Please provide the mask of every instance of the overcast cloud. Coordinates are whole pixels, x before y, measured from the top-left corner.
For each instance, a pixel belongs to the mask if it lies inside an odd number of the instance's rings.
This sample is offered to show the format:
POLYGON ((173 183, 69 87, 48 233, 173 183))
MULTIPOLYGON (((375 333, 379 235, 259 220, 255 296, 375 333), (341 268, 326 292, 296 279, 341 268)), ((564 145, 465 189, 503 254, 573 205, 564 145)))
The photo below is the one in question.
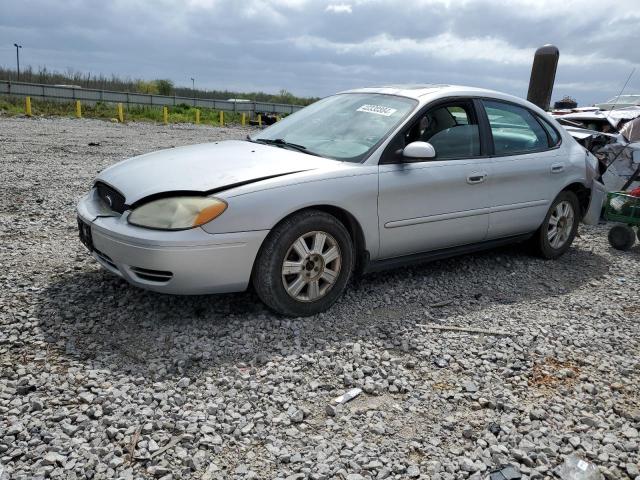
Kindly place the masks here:
POLYGON ((640 11, 636 0, 619 0, 614 3, 592 0, 481 0, 473 1, 421 0, 403 1, 381 0, 186 0, 109 0, 92 1, 0 0, 0 65, 15 66, 14 42, 22 43, 21 62, 32 66, 145 78, 170 78, 178 85, 189 86, 191 76, 201 88, 278 92, 282 87, 298 95, 322 96, 347 88, 403 82, 453 83, 493 88, 525 97, 534 50, 547 42, 559 46, 560 58, 553 99, 570 94, 586 105, 615 96, 634 67, 638 67, 626 91, 640 94, 640 11))

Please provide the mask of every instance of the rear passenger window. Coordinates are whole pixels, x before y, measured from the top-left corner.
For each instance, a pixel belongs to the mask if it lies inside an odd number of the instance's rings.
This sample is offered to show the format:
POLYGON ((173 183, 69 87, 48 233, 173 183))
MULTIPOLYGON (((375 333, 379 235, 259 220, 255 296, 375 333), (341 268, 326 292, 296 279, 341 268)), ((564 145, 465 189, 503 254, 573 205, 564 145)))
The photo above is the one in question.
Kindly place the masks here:
POLYGON ((483 104, 489 120, 494 144, 494 154, 499 155, 507 155, 539 151, 549 148, 549 143, 546 131, 536 119, 533 114, 526 109, 515 105, 502 102, 483 100, 483 104))

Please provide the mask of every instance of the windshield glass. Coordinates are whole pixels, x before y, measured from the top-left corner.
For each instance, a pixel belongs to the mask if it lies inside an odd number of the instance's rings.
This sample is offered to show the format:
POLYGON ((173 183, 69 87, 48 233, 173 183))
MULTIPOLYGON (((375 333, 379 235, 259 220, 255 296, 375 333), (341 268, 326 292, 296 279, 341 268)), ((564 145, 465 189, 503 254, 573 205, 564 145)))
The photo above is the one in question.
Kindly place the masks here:
POLYGON ((289 116, 251 137, 253 141, 281 141, 278 145, 285 146, 284 142, 301 147, 311 153, 338 160, 359 162, 405 118, 416 107, 417 101, 408 98, 390 95, 363 93, 341 94, 325 98, 289 116))

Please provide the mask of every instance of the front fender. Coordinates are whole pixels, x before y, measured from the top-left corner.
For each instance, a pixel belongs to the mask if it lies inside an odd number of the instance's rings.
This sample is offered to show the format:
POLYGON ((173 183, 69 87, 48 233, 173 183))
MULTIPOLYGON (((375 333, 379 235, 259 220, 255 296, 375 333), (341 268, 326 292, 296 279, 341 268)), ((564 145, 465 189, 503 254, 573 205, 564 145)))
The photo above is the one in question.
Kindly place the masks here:
POLYGON ((215 196, 222 198, 229 204, 224 214, 202 227, 206 232, 214 234, 258 230, 270 230, 283 219, 297 211, 314 206, 332 206, 346 211, 358 222, 363 232, 365 247, 373 258, 377 258, 379 245, 378 234, 378 216, 377 211, 378 181, 377 168, 372 168, 357 175, 352 175, 336 178, 321 179, 286 185, 235 195, 231 192, 215 196))

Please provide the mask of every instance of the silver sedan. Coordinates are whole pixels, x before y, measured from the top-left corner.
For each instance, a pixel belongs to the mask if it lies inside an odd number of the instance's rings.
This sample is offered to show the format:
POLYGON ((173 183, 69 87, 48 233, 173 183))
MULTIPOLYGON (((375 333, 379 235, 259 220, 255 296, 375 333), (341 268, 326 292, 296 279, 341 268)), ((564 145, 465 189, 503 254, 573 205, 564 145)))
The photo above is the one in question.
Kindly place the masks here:
POLYGON ((99 173, 90 191, 80 201, 77 208, 80 237, 95 259, 106 269, 139 287, 172 294, 201 294, 242 291, 252 283, 260 298, 272 309, 284 315, 305 316, 325 310, 339 298, 352 275, 528 240, 541 256, 552 259, 562 255, 572 244, 580 220, 601 206, 590 201, 592 183, 596 174, 596 161, 553 120, 535 105, 512 96, 483 89, 442 85, 408 85, 353 90, 325 98, 242 141, 215 142, 155 152, 121 162, 99 173))

